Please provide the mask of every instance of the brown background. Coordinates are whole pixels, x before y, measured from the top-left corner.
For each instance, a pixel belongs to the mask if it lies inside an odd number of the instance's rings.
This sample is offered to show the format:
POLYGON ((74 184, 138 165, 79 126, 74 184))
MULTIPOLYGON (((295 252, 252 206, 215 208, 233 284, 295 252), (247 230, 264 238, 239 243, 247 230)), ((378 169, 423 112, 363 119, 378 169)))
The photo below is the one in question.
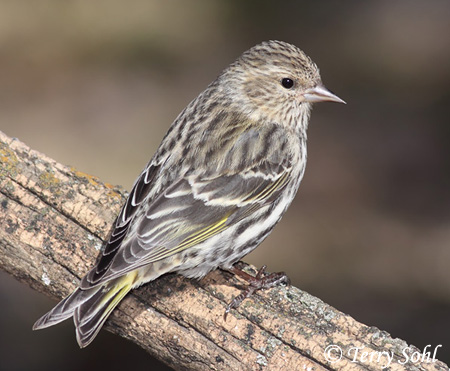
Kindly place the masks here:
MULTIPOLYGON (((280 2, 256 1, 68 1, 32 1, 0 2, 0 129, 65 164, 128 188, 156 149, 172 120, 216 75, 246 49, 263 40, 278 39, 293 43, 305 50, 320 67, 325 85, 348 102, 347 106, 325 103, 315 106, 309 131, 309 164, 299 194, 283 221, 265 243, 244 260, 256 265, 268 264, 270 271, 285 270, 294 284, 367 324, 377 326, 420 347, 444 345, 437 353, 440 359, 450 363, 450 270, 450 124, 449 115, 450 81, 450 2, 444 0, 280 2)), ((0 272, 0 355, 1 369, 10 370, 107 368, 112 371, 130 367, 151 368, 149 357, 134 345, 104 332, 86 350, 78 351, 71 322, 45 331, 31 333, 32 322, 55 303, 0 272)))

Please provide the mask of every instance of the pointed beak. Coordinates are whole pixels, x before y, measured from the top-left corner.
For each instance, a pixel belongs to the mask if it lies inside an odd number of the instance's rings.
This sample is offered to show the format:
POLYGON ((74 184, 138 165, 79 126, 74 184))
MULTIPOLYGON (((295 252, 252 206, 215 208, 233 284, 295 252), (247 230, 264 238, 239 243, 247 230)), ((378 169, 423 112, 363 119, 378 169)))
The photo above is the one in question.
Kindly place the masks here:
POLYGON ((318 85, 314 87, 309 89, 303 94, 305 101, 312 103, 329 101, 332 102, 341 103, 346 104, 346 102, 331 92, 322 85, 318 85))

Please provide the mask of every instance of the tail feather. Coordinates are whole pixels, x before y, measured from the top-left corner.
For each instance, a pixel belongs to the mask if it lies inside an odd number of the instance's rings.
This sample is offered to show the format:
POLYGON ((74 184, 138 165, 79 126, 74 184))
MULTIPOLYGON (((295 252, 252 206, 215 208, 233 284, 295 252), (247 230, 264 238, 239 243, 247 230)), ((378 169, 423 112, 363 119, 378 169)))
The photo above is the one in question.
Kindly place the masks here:
POLYGON ((81 348, 85 347, 92 342, 113 310, 131 289, 137 276, 135 272, 131 273, 102 285, 85 290, 78 288, 70 295, 59 303, 50 311, 35 322, 33 326, 33 330, 41 329, 52 326, 73 316, 76 329, 76 336, 78 343, 81 348))
POLYGON ((84 303, 77 308, 74 313, 74 321, 76 329, 76 335, 77 341, 81 348, 85 347, 92 342, 113 310, 131 289, 133 281, 129 280, 120 280, 123 281, 110 288, 108 292, 100 292, 95 295, 89 300, 84 303))
POLYGON ((57 324, 73 316, 75 309, 83 303, 87 301, 94 295, 99 291, 100 287, 96 287, 88 290, 82 290, 78 288, 71 294, 60 302, 51 310, 37 320, 34 324, 32 328, 33 330, 37 330, 46 328, 57 324))

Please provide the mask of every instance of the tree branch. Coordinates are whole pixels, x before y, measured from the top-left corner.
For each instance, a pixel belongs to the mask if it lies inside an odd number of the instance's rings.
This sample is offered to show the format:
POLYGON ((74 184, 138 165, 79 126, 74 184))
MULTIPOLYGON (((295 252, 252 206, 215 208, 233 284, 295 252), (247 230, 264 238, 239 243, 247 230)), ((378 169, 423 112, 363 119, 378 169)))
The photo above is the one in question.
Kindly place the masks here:
MULTIPOLYGON (((167 275, 132 292, 112 314, 105 328, 131 340, 159 359, 176 369, 211 370, 271 369, 298 370, 381 370, 388 362, 387 354, 394 354, 390 369, 401 370, 449 370, 443 362, 414 362, 414 358, 404 363, 408 359, 402 352, 411 357, 414 352, 422 352, 399 339, 392 339, 386 332, 364 325, 295 287, 281 287, 262 292, 245 301, 237 311, 232 311, 225 323, 223 316, 227 303, 239 293, 240 281, 227 273, 216 270, 200 281, 189 280, 177 275, 167 275), (342 348, 342 359, 334 363, 326 359, 326 348, 332 345, 342 348), (362 358, 363 352, 376 352, 371 360, 362 358)), ((125 199, 125 192, 94 177, 64 166, 29 148, 19 141, 0 133, 0 267, 19 280, 39 291, 59 300, 74 290, 80 279, 92 266, 113 221, 125 199)), ((337 357, 338 353, 331 351, 328 355, 337 357)))

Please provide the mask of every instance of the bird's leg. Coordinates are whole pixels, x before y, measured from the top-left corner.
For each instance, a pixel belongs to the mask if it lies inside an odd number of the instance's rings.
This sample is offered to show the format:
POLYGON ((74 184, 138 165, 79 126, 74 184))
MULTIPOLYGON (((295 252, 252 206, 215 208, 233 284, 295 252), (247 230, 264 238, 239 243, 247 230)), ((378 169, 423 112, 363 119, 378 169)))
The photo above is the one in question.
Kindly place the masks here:
POLYGON ((234 266, 227 270, 234 274, 247 281, 249 285, 237 296, 230 302, 225 311, 224 316, 225 321, 230 310, 238 308, 242 301, 249 297, 253 295, 253 293, 261 289, 268 289, 283 283, 289 284, 289 279, 284 272, 278 272, 272 273, 265 275, 266 266, 264 264, 259 270, 255 277, 239 269, 234 266))

